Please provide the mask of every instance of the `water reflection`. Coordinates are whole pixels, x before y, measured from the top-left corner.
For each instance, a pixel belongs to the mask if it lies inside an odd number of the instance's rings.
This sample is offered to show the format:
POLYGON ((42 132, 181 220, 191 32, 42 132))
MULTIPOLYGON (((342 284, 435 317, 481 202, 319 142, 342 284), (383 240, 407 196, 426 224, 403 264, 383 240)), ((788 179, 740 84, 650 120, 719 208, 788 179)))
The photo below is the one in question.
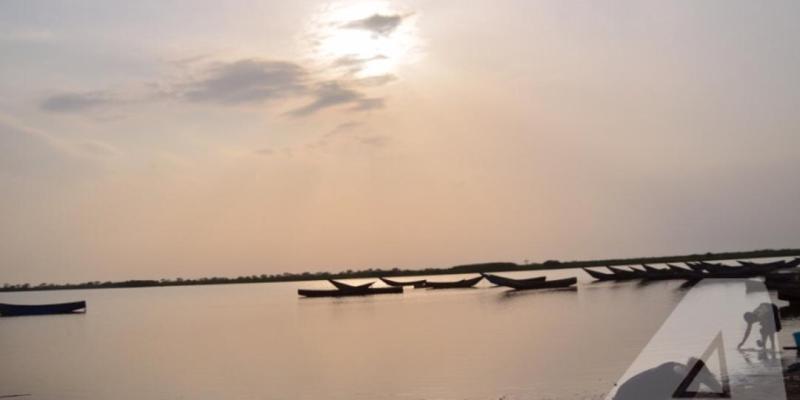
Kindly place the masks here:
MULTIPOLYGON (((57 302, 76 297, 86 298, 92 309, 82 318, 30 318, 0 322, 0 394, 33 393, 32 399, 102 399, 181 398, 204 399, 229 398, 275 398, 348 400, 467 399, 596 399, 612 387, 686 294, 678 280, 640 286, 633 282, 588 283, 588 277, 580 275, 579 288, 516 292, 492 290, 487 282, 477 283, 478 289, 429 290, 407 288, 403 294, 371 297, 298 299, 296 292, 299 287, 327 287, 327 282, 227 285, 215 286, 0 294, 0 301, 24 303, 57 302)), ((762 368, 774 356, 745 351, 729 364, 738 369, 762 368)), ((549 280, 576 276, 575 270, 545 272, 549 280)), ((740 312, 735 320, 738 340, 745 327, 740 312)), ((503 274, 524 279, 530 272, 503 274)), ((647 369, 664 362, 650 362, 647 369)), ((446 278, 452 281, 472 276, 446 278)), ((687 356, 670 360, 684 362, 687 356)), ((727 291, 725 284, 713 286, 727 291)), ((368 282, 353 280, 352 285, 368 282)))

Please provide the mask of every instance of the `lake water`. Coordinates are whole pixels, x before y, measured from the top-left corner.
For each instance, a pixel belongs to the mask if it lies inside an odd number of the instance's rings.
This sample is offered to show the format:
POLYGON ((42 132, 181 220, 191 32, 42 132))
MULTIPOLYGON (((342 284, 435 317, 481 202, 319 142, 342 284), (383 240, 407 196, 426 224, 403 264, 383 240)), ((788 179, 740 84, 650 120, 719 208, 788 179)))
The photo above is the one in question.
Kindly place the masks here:
MULTIPOLYGON (((445 290, 406 289, 404 294, 354 298, 297 298, 297 288, 328 288, 326 282, 308 282, 15 293, 0 293, 0 303, 36 303, 87 300, 88 312, 82 315, 1 318, 0 323, 0 395, 31 394, 26 399, 330 399, 340 400, 601 399, 614 385, 687 292, 679 281, 594 283, 579 269, 544 272, 550 278, 579 276, 578 289, 511 293, 482 281, 478 288, 445 290)), ((789 341, 794 322, 788 321, 781 340, 789 341)), ((544 273, 522 272, 502 274, 511 277, 527 277, 544 273)), ((457 276, 438 276, 433 280, 455 280, 457 276)))

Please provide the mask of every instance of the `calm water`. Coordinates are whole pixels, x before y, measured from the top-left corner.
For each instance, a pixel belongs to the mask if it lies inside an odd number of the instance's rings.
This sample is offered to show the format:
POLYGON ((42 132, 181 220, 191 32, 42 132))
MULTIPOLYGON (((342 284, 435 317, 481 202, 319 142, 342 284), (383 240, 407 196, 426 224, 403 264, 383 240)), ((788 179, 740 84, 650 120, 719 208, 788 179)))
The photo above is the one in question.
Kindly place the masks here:
MULTIPOLYGON (((407 289, 405 294, 343 299, 303 299, 296 296, 297 287, 328 287, 322 282, 16 293, 0 294, 0 302, 24 303, 56 302, 86 299, 90 309, 83 315, 0 318, 0 395, 31 394, 30 399, 279 399, 401 400, 468 399, 602 399, 685 294, 680 282, 668 281, 643 285, 635 282, 591 283, 581 270, 548 271, 549 278, 579 276, 579 289, 512 293, 483 281, 477 289, 440 290, 407 289)), ((522 277, 536 274, 525 272, 504 275, 522 277)), ((452 280, 455 276, 442 276, 433 280, 452 280)), ((783 331, 784 342, 793 329, 783 331)))

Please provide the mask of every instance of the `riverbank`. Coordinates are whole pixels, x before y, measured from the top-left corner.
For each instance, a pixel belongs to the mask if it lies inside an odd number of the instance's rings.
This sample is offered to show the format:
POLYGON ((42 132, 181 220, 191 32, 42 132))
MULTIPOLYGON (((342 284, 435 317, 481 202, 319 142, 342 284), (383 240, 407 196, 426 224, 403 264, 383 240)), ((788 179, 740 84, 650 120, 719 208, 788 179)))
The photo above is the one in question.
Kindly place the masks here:
POLYGON ((97 281, 64 284, 42 283, 37 285, 29 284, 5 284, 0 288, 0 292, 94 289, 152 287, 203 285, 305 281, 331 279, 353 279, 404 276, 441 275, 488 272, 536 271, 560 269, 648 264, 677 263, 696 261, 710 261, 800 256, 800 249, 765 249, 750 251, 712 253, 665 256, 569 261, 550 260, 540 263, 517 264, 510 262, 495 262, 460 265, 443 268, 409 269, 381 269, 349 270, 338 272, 315 272, 267 274, 233 277, 208 277, 192 279, 178 278, 174 279, 110 281, 103 282, 97 281))

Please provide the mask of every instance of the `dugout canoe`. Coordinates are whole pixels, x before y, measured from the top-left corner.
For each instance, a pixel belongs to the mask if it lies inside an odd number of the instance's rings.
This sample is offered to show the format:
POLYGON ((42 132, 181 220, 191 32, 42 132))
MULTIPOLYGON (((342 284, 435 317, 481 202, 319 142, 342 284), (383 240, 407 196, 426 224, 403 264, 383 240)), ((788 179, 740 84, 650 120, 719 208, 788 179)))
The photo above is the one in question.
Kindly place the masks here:
POLYGON ((403 287, 387 287, 375 288, 365 287, 367 288, 345 289, 298 289, 298 295, 305 297, 334 297, 357 296, 363 296, 383 294, 388 294, 403 293, 403 287))
POLYGON ((483 276, 479 276, 475 278, 464 279, 457 281, 444 282, 440 282, 426 281, 426 288, 437 289, 463 288, 474 287, 479 281, 483 279, 483 276))
POLYGON ((517 284, 521 285, 538 282, 540 283, 545 281, 547 277, 538 277, 523 279, 516 279, 508 278, 497 275, 485 273, 481 273, 482 276, 490 282, 498 286, 507 286, 512 287, 509 285, 517 284))
POLYGON ((78 301, 76 302, 50 304, 30 305, 7 304, 0 303, 0 316, 44 315, 51 314, 63 314, 85 312, 86 310, 86 301, 78 301))

